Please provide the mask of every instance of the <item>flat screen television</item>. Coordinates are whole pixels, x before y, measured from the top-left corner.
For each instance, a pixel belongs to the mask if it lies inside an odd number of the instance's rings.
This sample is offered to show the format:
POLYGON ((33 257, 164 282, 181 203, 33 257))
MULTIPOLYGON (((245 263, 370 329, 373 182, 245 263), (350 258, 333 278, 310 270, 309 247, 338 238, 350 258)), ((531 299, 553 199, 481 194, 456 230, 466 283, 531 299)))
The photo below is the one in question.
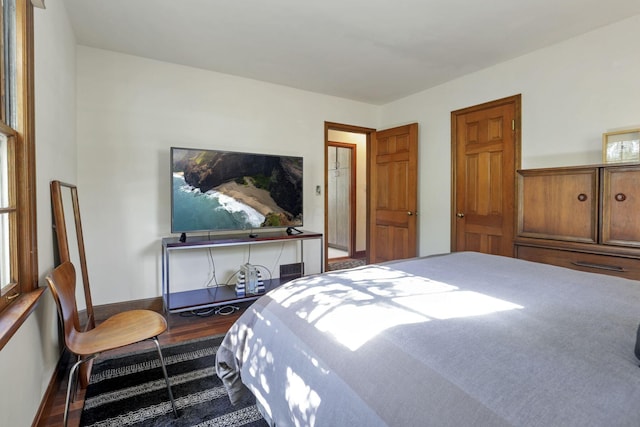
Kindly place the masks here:
POLYGON ((212 149, 198 149, 171 147, 171 233, 185 233, 260 229, 267 228, 286 228, 290 230, 303 225, 303 157, 225 151, 212 149))

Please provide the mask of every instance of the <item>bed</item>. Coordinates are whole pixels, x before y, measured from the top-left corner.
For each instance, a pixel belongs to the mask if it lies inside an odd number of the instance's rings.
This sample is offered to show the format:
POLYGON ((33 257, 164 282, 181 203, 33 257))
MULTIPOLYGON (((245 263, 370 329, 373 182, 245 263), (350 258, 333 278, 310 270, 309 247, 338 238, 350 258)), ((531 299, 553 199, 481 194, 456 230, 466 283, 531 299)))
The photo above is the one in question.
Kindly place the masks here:
POLYGON ((640 368, 634 350, 640 314, 640 282, 470 251, 394 262, 299 278, 258 299, 232 326, 217 353, 216 368, 233 402, 251 391, 268 423, 280 426, 640 426, 640 368))

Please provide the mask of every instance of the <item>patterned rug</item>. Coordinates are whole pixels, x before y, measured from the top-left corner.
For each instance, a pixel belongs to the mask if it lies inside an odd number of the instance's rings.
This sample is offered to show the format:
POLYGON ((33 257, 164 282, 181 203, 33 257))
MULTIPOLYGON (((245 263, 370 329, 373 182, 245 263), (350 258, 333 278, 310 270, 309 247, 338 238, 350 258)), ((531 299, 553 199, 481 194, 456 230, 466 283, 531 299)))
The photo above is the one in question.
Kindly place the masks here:
POLYGON ((231 405, 225 389, 215 372, 215 354, 223 337, 209 337, 162 348, 178 412, 178 420, 174 417, 157 353, 154 347, 150 350, 95 361, 87 391, 80 426, 196 426, 200 427, 245 426, 255 427, 267 425, 257 409, 253 396, 235 407, 231 405))
POLYGON ((366 260, 362 259, 343 258, 343 259, 330 260, 328 264, 328 270, 331 271, 348 269, 357 267, 362 266, 366 264, 366 260))

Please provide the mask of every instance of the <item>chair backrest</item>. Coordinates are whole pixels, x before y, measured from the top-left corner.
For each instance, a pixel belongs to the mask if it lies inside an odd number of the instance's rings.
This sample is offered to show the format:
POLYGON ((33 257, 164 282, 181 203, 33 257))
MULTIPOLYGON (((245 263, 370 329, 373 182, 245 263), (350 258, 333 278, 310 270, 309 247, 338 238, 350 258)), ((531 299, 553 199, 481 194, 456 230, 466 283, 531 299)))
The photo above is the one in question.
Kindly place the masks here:
POLYGON ((56 267, 50 275, 46 278, 57 306, 59 315, 64 329, 65 343, 68 347, 69 342, 75 335, 81 331, 75 296, 76 278, 76 274, 75 269, 72 263, 67 261, 56 267))

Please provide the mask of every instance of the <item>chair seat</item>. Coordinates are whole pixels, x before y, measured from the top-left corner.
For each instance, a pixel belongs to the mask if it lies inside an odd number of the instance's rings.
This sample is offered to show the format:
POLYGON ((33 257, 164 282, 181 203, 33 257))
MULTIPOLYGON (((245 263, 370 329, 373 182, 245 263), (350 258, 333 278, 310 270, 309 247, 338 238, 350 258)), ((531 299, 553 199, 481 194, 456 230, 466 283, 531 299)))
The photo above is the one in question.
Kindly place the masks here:
POLYGON ((150 310, 131 310, 112 316, 89 331, 72 333, 68 340, 67 345, 71 352, 81 356, 87 356, 139 342, 157 336, 166 330, 167 326, 165 318, 158 313, 150 310))

